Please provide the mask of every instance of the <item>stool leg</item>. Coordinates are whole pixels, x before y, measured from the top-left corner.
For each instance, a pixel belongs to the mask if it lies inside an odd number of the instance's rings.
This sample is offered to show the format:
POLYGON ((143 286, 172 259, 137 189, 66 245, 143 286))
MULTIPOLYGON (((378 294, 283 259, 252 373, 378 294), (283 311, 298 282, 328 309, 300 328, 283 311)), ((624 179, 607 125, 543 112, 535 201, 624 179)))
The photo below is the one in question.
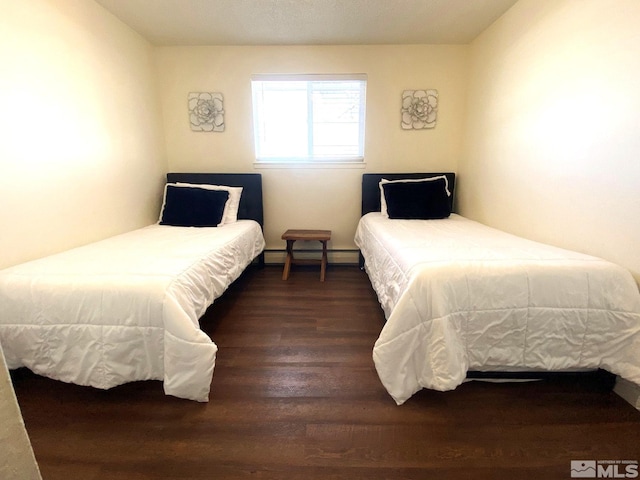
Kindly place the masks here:
POLYGON ((326 268, 327 264, 327 241, 322 241, 322 251, 321 270, 320 281, 323 282, 325 281, 326 268))
POLYGON ((291 265, 293 260, 293 248, 294 240, 287 240, 287 244, 286 251, 287 249, 287 254, 284 267, 282 279, 287 280, 289 276, 290 270, 291 265))

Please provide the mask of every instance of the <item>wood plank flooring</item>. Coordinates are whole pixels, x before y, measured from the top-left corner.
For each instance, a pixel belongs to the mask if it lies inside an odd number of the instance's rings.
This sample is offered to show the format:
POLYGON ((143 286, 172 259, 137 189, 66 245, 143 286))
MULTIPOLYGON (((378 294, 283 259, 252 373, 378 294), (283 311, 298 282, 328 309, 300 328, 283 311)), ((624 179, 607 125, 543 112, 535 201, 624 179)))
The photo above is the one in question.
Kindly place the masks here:
POLYGON ((372 347, 385 319, 366 275, 356 267, 329 266, 325 283, 318 281, 318 269, 296 267, 287 282, 281 281, 282 269, 268 266, 264 269, 250 268, 206 314, 201 325, 219 347, 210 402, 205 404, 164 396, 160 382, 138 382, 103 391, 55 382, 21 370, 14 375, 15 390, 44 480, 284 479, 289 480, 340 479, 360 480, 391 479, 570 479, 570 460, 640 460, 640 413, 613 393, 573 379, 514 384, 468 382, 452 392, 421 391, 402 406, 396 406, 378 380, 371 358, 372 347))

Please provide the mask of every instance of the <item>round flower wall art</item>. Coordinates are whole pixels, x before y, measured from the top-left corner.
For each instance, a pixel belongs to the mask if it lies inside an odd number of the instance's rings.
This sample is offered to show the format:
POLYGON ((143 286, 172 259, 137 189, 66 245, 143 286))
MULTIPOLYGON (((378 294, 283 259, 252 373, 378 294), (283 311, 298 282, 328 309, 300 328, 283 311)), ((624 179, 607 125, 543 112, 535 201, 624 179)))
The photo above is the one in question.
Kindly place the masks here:
POLYGON ((412 129, 419 129, 434 128, 436 124, 438 100, 438 94, 437 90, 404 90, 402 97, 402 128, 407 130, 412 129))
POLYGON ((188 96, 188 105, 191 131, 220 132, 224 131, 224 120, 223 97, 221 93, 214 93, 200 92, 202 93, 191 92, 188 96))

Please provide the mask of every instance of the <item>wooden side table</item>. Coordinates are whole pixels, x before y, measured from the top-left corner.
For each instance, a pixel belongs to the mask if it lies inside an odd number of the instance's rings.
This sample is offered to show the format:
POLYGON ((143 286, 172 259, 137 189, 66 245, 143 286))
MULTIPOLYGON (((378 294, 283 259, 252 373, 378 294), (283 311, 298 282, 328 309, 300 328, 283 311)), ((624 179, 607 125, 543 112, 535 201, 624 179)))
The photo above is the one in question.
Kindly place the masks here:
POLYGON ((287 253, 282 279, 287 280, 289 276, 291 265, 300 264, 320 264, 321 267, 320 278, 321 283, 325 281, 325 277, 327 262, 327 243, 331 238, 331 230, 319 230, 289 229, 282 235, 282 239, 287 241, 287 245, 286 249, 287 253), (319 241, 322 243, 322 257, 320 260, 310 259, 294 259, 293 246, 296 240, 319 241))

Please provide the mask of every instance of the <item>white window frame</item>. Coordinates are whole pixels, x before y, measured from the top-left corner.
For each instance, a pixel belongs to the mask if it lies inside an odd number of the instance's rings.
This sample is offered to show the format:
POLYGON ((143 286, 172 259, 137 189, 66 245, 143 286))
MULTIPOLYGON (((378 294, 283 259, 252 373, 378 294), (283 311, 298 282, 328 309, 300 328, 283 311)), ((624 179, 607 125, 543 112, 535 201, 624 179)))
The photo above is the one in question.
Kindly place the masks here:
MULTIPOLYGON (((364 165, 365 116, 366 104, 366 90, 367 78, 366 74, 260 74, 251 76, 252 93, 254 146, 257 166, 282 165, 288 166, 293 165, 319 166, 326 165, 364 165), (357 129, 357 140, 353 134, 348 138, 357 142, 344 147, 353 151, 335 153, 319 152, 323 147, 320 141, 317 145, 314 140, 314 130, 319 131, 328 125, 335 125, 334 121, 323 122, 316 119, 315 124, 313 115, 314 107, 313 92, 315 87, 322 89, 322 82, 348 82, 353 89, 355 82, 360 101, 357 107, 357 122, 347 120, 346 125, 357 129), (282 87, 288 82, 298 82, 292 85, 291 94, 295 95, 296 90, 300 97, 306 97, 296 106, 300 111, 295 111, 296 119, 303 118, 295 124, 298 137, 292 137, 298 144, 295 154, 274 152, 273 142, 271 148, 263 147, 267 142, 265 131, 268 130, 268 121, 278 121, 276 116, 269 117, 263 98, 263 89, 270 82, 281 82, 273 85, 282 87)), ((324 145, 325 150, 332 147, 324 145)), ((316 108, 322 104, 316 103, 316 108)))

